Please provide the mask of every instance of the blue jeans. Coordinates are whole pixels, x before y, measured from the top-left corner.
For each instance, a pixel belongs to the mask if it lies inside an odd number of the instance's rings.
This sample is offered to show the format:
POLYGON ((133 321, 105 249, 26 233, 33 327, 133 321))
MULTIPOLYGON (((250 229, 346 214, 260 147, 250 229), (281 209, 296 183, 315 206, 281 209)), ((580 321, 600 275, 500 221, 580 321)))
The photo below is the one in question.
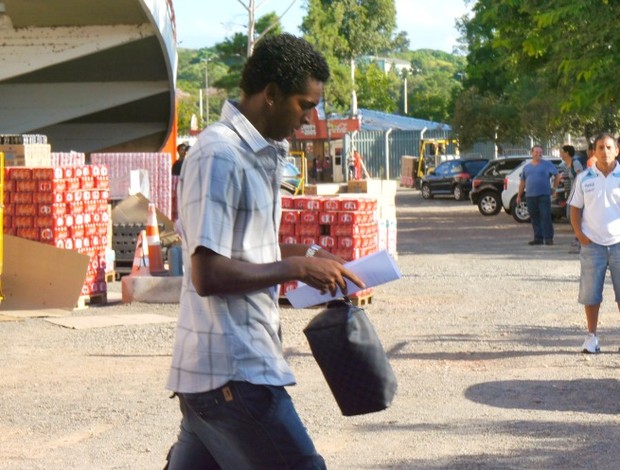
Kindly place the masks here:
POLYGON ((526 196, 526 202, 531 221, 533 228, 535 240, 552 240, 554 236, 554 231, 551 212, 551 199, 549 195, 543 195, 532 197, 526 196))
POLYGON ((177 442, 173 445, 168 456, 169 462, 166 468, 174 470, 222 469, 226 470, 301 469, 315 470, 326 469, 325 461, 317 452, 293 405, 291 398, 284 387, 260 385, 233 381, 218 389, 207 392, 192 394, 178 394, 183 417, 177 442))
POLYGON ((599 305, 603 299, 603 291, 607 268, 610 270, 615 296, 615 301, 620 304, 620 243, 609 246, 605 246, 591 243, 586 245, 581 245, 580 258, 581 269, 578 302, 584 305, 599 305))

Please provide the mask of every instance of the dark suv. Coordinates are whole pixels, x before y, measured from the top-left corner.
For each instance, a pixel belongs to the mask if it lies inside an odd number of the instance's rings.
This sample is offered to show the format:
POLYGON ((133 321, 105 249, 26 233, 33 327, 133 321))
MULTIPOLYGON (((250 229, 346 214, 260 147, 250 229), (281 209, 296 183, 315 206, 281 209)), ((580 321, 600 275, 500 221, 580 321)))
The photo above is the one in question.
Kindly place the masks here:
POLYGON ((446 194, 452 194, 456 200, 464 200, 471 189, 473 177, 487 164, 488 160, 484 159, 457 159, 442 162, 430 173, 422 178, 421 185, 421 191, 423 199, 432 199, 435 195, 446 194))
POLYGON ((504 157, 489 161, 487 165, 475 176, 472 182, 472 189, 469 194, 471 202, 478 207, 480 213, 485 216, 490 216, 498 214, 502 208, 501 194, 504 184, 504 178, 529 157, 525 155, 519 156, 504 157))

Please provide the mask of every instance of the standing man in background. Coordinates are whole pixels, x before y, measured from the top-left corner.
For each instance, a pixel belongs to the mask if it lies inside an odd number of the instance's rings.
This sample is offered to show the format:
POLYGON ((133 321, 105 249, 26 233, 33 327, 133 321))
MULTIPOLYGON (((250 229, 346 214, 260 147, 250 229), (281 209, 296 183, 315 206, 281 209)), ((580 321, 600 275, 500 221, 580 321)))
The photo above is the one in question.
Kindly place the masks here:
POLYGON ((363 288, 364 284, 358 277, 343 266, 344 261, 315 245, 279 245, 278 235, 281 213, 280 185, 282 170, 288 151, 287 137, 304 124, 311 123, 311 111, 319 102, 330 74, 326 59, 304 40, 287 34, 262 38, 245 64, 240 85, 242 96, 239 103, 229 101, 224 104, 220 120, 201 133, 182 169, 179 194, 180 230, 183 242, 184 274, 177 331, 167 386, 179 398, 182 415, 181 431, 167 458, 169 470, 214 469, 325 469, 325 461, 318 453, 285 388, 296 382, 283 354, 278 303, 278 284, 291 280, 299 280, 324 292, 346 291, 346 279, 363 288))
POLYGON ((539 145, 534 145, 531 150, 532 160, 523 167, 517 197, 517 204, 520 204, 524 194, 534 233, 534 238, 527 244, 532 245, 553 245, 554 231, 551 210, 551 193, 556 191, 560 180, 559 172, 553 163, 543 159, 543 148, 539 145), (555 177, 551 188, 550 177, 555 177))
MULTIPOLYGON (((575 148, 571 145, 565 145, 560 149, 560 154, 567 169, 568 182, 565 177, 564 191, 570 191, 566 196, 566 201, 568 201, 573 190, 576 177, 584 168, 578 158, 575 157, 575 148)), ((569 253, 576 254, 580 252, 580 245, 578 239, 575 237, 570 246, 569 253)), ((567 204, 566 209, 567 217, 570 223, 570 204, 567 204)))
POLYGON ((172 166, 171 174, 174 176, 180 176, 182 167, 186 154, 190 147, 187 143, 182 143, 177 146, 178 157, 172 166))
POLYGON ((581 269, 578 302, 584 305, 588 334, 582 346, 582 353, 598 353, 600 349, 597 328, 599 312, 607 269, 610 270, 617 306, 620 311, 620 166, 615 159, 618 154, 618 148, 615 138, 608 134, 602 134, 594 141, 594 153, 596 163, 581 173, 575 183, 575 188, 569 201, 571 208, 571 224, 581 245, 580 260, 581 269))

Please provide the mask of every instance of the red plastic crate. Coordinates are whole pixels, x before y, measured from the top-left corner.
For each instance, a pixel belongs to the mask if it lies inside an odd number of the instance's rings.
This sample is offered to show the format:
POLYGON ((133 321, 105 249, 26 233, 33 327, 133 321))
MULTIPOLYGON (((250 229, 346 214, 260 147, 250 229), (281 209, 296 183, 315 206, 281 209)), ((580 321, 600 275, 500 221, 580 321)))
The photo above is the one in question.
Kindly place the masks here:
POLYGON ((300 215, 300 211, 296 210, 283 210, 281 219, 282 223, 295 224, 299 222, 300 215))
POLYGON ((339 211, 341 208, 340 201, 341 203, 340 199, 336 198, 324 198, 322 202, 322 210, 327 211, 339 211))
POLYGON ((14 216, 36 216, 38 212, 37 205, 35 204, 16 204, 14 207, 14 216))
POLYGON ((37 191, 44 193, 52 192, 59 193, 63 192, 67 189, 67 185, 66 180, 62 179, 41 179, 36 181, 37 183, 37 191))

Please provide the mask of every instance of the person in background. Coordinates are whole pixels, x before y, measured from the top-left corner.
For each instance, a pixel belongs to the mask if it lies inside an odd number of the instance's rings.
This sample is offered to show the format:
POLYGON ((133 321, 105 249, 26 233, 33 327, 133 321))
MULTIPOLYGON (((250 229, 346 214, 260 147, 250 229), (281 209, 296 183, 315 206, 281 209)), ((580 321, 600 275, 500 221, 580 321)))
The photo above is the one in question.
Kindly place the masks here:
POLYGON ((309 176, 311 185, 312 184, 316 184, 317 180, 317 162, 316 158, 314 158, 310 160, 309 176))
POLYGON ((325 181, 331 181, 332 179, 332 170, 331 157, 329 156, 325 156, 323 162, 323 177, 325 181))
MULTIPOLYGON (((568 182, 565 178, 564 190, 569 192, 566 199, 568 201, 572 193, 576 176, 584 169, 579 159, 575 157, 575 148, 571 145, 564 145, 561 149, 560 154, 567 169, 568 182)), ((569 253, 576 254, 580 252, 580 245, 578 239, 575 237, 569 248, 569 253)), ((570 222, 570 205, 567 203, 566 210, 568 219, 570 222)))
POLYGON ((354 153, 349 153, 347 157, 348 178, 348 180, 354 180, 355 178, 355 158, 353 154, 354 153))
POLYGON ((315 163, 316 181, 319 182, 323 182, 324 180, 324 168, 323 159, 318 158, 314 158, 315 163))
POLYGON ((183 163, 186 155, 190 147, 187 143, 182 143, 177 146, 178 157, 172 166, 171 174, 174 176, 180 176, 183 163))
POLYGON ((610 272, 617 306, 620 311, 620 223, 620 166, 615 159, 618 154, 618 148, 615 138, 608 134, 600 134, 593 143, 596 160, 595 165, 580 173, 575 182, 575 188, 569 201, 571 208, 571 225, 581 245, 580 258, 580 280, 578 302, 584 306, 587 324, 588 334, 582 346, 582 353, 597 353, 601 350, 597 330, 600 306, 603 299, 603 291, 607 268, 610 272))
POLYGON ((594 147, 594 143, 590 142, 588 145, 587 156, 587 168, 589 168, 596 164, 596 160, 595 151, 594 147))
POLYGON ((346 293, 346 279, 364 289, 363 281, 343 266, 344 261, 316 245, 278 244, 278 232, 282 210, 279 190, 282 170, 289 149, 286 138, 303 125, 311 122, 311 112, 321 99, 330 72, 325 58, 303 39, 287 34, 262 38, 245 64, 240 83, 242 94, 239 102, 225 101, 220 120, 202 132, 182 168, 179 195, 179 217, 185 269, 180 300, 180 313, 167 386, 179 398, 182 416, 180 433, 168 456, 168 470, 207 469, 326 469, 324 459, 319 455, 285 388, 295 383, 295 378, 284 357, 281 337, 278 284, 297 279, 325 293, 336 294, 338 287, 346 293))
POLYGON ((531 150, 532 159, 523 169, 517 195, 517 204, 521 204, 524 193, 528 210, 530 216, 534 234, 534 238, 527 244, 532 245, 553 245, 554 233, 551 210, 551 191, 556 191, 561 177, 556 167, 550 162, 543 159, 543 150, 541 145, 534 145, 531 150), (554 177, 552 188, 550 184, 550 177, 554 177))

